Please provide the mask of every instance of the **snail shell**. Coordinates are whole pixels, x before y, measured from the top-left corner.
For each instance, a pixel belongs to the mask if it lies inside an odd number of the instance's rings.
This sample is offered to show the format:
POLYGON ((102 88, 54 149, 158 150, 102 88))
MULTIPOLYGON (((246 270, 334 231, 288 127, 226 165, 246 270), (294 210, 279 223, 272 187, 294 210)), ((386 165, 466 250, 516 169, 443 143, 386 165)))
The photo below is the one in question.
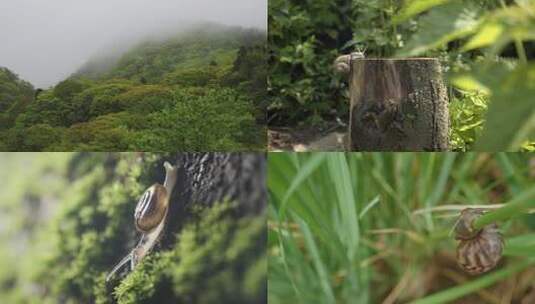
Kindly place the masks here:
POLYGON ((458 225, 455 227, 456 239, 460 241, 457 248, 457 262, 461 269, 470 274, 480 274, 488 271, 492 269, 497 265, 501 258, 504 245, 503 238, 498 229, 498 227, 495 223, 487 225, 481 229, 477 230, 473 228, 473 222, 485 212, 481 209, 466 208, 462 211, 459 220, 458 225))
POLYGON ((135 225, 137 230, 144 233, 148 233, 155 229, 166 216, 169 202, 169 196, 166 188, 160 184, 154 184, 146 190, 139 200, 135 210, 134 219, 135 217, 135 225))
POLYGON ((349 73, 351 69, 351 64, 353 60, 366 58, 363 51, 358 51, 352 53, 348 55, 344 55, 340 56, 335 60, 334 64, 334 68, 336 72, 340 74, 345 75, 349 73))
POLYGON ((169 198, 173 191, 177 177, 177 167, 165 161, 164 166, 166 173, 165 181, 163 185, 157 183, 148 188, 143 194, 137 203, 134 215, 135 221, 135 226, 138 231, 142 232, 142 236, 137 246, 113 268, 106 278, 106 282, 110 281, 113 276, 126 264, 130 264, 130 270, 133 270, 136 265, 150 252, 162 235, 164 230, 169 203, 169 198))
POLYGON ((351 55, 342 55, 335 60, 334 67, 336 71, 337 72, 341 74, 348 74, 350 70, 351 55))

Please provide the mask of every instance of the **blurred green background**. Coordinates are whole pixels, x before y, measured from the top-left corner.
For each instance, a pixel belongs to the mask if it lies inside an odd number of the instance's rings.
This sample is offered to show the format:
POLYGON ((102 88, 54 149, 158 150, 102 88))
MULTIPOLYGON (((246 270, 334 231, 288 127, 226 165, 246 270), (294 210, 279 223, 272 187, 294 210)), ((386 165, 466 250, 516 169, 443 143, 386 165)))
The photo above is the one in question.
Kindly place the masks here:
POLYGON ((106 285, 104 281, 108 271, 134 247, 139 238, 134 227, 133 214, 138 199, 145 189, 156 182, 163 182, 163 161, 177 158, 175 154, 128 153, 0 153, 0 232, 0 303, 235 303, 253 303, 265 301, 266 264, 265 247, 266 241, 265 214, 254 214, 239 212, 236 202, 221 202, 211 207, 199 204, 178 207, 166 226, 166 233, 159 246, 136 267, 135 271, 123 279, 118 278, 106 285))
POLYGON ((479 153, 270 153, 269 158, 268 188, 270 193, 268 227, 269 283, 268 287, 269 303, 435 303, 535 303, 535 216, 528 213, 535 208, 535 157, 529 154, 511 153, 486 154, 479 153), (455 258, 456 242, 451 232, 460 211, 470 205, 512 205, 505 218, 501 208, 491 212, 503 219, 498 223, 506 241, 504 257, 496 269, 489 273, 473 277, 464 273, 458 268, 455 258))

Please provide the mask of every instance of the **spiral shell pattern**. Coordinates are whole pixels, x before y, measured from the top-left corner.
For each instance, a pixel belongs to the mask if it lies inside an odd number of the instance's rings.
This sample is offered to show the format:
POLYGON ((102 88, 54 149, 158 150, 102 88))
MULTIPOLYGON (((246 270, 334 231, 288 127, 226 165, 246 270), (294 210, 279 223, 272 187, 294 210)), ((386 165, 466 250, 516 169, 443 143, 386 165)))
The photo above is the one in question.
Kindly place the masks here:
POLYGON ((341 74, 348 74, 350 70, 351 55, 344 55, 339 57, 335 60, 334 67, 337 72, 341 74))
POLYGON ((486 226, 479 230, 475 230, 471 229, 473 221, 484 213, 479 209, 469 209, 462 210, 459 225, 460 229, 456 229, 456 237, 460 242, 457 247, 457 262, 461 269, 470 274, 475 275, 486 272, 496 267, 502 256, 502 252, 504 244, 502 236, 498 229, 498 226, 494 223, 486 226))
POLYGON ((135 223, 137 230, 144 233, 148 233, 158 226, 158 225, 164 218, 167 212, 168 204, 168 194, 166 188, 159 184, 155 184, 147 189, 138 202, 134 215, 135 219, 135 223))

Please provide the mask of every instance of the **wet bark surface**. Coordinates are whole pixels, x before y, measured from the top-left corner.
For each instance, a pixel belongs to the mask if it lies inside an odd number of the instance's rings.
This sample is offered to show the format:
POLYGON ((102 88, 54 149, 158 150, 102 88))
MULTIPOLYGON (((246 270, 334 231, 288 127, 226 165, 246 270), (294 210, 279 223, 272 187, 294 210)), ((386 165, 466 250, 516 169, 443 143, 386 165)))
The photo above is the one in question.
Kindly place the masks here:
POLYGON ((351 62, 350 79, 350 94, 351 98, 349 131, 350 137, 348 148, 353 151, 444 151, 448 149, 448 133, 449 123, 447 91, 442 79, 441 70, 438 60, 429 58, 416 58, 414 59, 358 59, 351 62))
POLYGON ((267 197, 265 187, 266 160, 265 155, 258 153, 178 153, 176 157, 176 165, 182 168, 178 183, 178 194, 185 203, 200 203, 208 206, 216 202, 220 202, 226 199, 237 202, 243 211, 249 213, 260 213, 266 205, 267 197))

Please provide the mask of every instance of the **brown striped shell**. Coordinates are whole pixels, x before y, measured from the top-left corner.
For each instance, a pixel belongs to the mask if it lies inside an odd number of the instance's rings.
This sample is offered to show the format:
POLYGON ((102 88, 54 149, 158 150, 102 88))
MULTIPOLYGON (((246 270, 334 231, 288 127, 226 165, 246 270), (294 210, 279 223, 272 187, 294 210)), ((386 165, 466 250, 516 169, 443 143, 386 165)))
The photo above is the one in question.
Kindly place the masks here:
POLYGON ((495 268, 501 258, 504 244, 502 236, 498 230, 498 226, 494 223, 486 226, 479 230, 473 229, 473 221, 485 212, 481 209, 466 208, 462 211, 459 220, 458 224, 455 228, 456 235, 456 239, 461 241, 457 247, 457 261, 459 266, 466 272, 474 275, 483 273, 495 268))
POLYGON ((158 225, 164 218, 167 212, 168 204, 168 196, 166 188, 160 184, 155 184, 148 188, 141 197, 136 207, 134 216, 135 218, 135 225, 138 231, 145 233, 149 232, 158 226, 158 225))

